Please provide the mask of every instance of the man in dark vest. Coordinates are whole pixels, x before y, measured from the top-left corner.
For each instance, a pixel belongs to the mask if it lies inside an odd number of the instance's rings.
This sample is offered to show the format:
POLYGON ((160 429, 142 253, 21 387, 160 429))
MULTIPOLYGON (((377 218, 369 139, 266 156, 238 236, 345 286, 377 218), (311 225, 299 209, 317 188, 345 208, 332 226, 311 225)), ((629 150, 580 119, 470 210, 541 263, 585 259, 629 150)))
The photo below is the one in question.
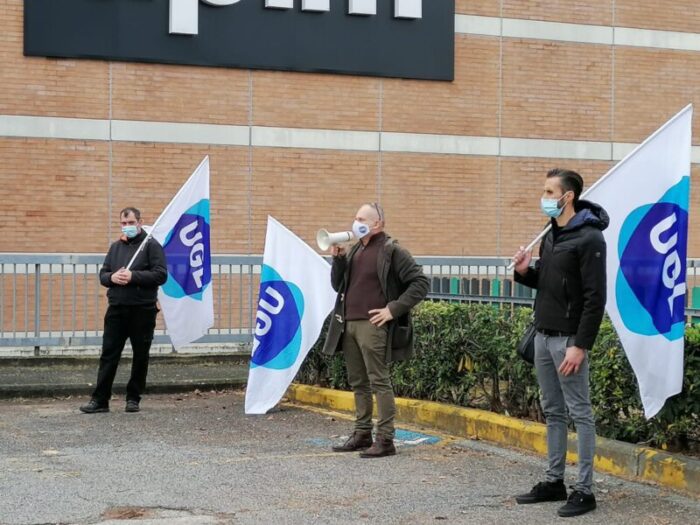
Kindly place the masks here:
POLYGON ((338 293, 323 352, 331 355, 341 348, 345 357, 349 381, 354 393, 356 409, 355 431, 344 444, 332 448, 337 452, 362 451, 360 457, 371 458, 395 455, 394 432, 395 403, 389 363, 408 359, 413 351, 413 334, 410 310, 428 295, 429 281, 410 253, 384 232, 385 218, 382 208, 376 203, 362 205, 355 216, 353 232, 359 240, 347 254, 341 246, 332 247, 333 261, 331 275, 332 286, 338 293), (374 443, 372 437, 373 392, 376 397, 378 408, 377 434, 374 443))

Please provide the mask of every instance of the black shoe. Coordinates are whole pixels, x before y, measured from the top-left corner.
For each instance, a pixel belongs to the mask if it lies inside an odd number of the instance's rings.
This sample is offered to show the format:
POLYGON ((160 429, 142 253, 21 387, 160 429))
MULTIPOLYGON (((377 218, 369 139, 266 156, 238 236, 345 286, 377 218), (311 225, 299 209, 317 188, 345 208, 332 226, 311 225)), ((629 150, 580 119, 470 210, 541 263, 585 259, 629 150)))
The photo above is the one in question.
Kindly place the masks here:
POLYGON ((351 452, 359 450, 365 450, 371 447, 373 443, 371 431, 355 431, 344 444, 333 446, 332 449, 335 452, 351 452))
POLYGON ((134 400, 126 400, 125 412, 129 412, 131 413, 138 412, 140 411, 139 402, 134 400))
POLYGON ((517 504, 529 504, 553 501, 563 501, 567 499, 567 493, 563 480, 559 480, 555 482, 541 482, 535 485, 529 493, 519 495, 515 497, 517 504))
POLYGON ((87 404, 79 407, 79 410, 84 413, 88 414, 109 412, 109 406, 106 404, 101 404, 92 398, 87 404))
POLYGON ((575 489, 570 495, 566 504, 559 509, 557 513, 561 517, 571 517, 581 515, 596 509, 597 506, 594 494, 585 494, 575 489))

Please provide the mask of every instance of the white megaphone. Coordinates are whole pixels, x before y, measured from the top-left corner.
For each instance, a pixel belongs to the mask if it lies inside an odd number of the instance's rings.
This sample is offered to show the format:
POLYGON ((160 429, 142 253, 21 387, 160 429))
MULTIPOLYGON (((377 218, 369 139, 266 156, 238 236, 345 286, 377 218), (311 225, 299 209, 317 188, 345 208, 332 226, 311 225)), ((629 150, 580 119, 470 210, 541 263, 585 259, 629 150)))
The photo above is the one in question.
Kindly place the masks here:
POLYGON ((352 231, 346 231, 330 233, 326 229, 321 229, 317 232, 316 241, 318 246, 321 250, 326 251, 332 246, 344 242, 352 241, 355 237, 352 231))

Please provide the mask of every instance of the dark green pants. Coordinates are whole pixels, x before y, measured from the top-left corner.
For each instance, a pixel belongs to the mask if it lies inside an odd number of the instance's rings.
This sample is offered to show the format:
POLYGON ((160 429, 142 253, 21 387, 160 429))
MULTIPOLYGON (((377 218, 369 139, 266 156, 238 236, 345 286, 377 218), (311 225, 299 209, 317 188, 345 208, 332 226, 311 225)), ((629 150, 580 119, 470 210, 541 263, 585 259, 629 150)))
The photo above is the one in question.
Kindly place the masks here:
POLYGON ((366 320, 346 321, 342 345, 347 367, 349 383, 354 392, 356 411, 355 431, 372 431, 373 394, 376 396, 378 411, 377 434, 390 439, 394 439, 395 399, 390 374, 390 367, 386 360, 388 326, 376 327, 366 320))

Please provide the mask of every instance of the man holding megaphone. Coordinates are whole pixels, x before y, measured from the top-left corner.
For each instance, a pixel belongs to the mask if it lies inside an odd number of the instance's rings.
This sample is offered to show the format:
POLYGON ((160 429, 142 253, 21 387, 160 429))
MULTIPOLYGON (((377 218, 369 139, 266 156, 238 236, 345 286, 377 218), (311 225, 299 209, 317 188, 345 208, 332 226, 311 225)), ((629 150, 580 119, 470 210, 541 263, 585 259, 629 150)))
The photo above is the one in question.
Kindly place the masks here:
POLYGON ((355 431, 344 444, 332 447, 335 452, 363 451, 360 456, 366 458, 390 456, 396 453, 393 442, 395 409, 394 394, 390 374, 390 362, 408 359, 413 353, 413 334, 410 310, 426 297, 429 287, 429 281, 410 253, 384 232, 385 216, 380 205, 373 203, 361 206, 356 215, 352 229, 352 236, 360 240, 348 251, 338 243, 350 240, 348 231, 331 234, 322 229, 316 239, 320 247, 331 248, 332 259, 331 284, 338 294, 323 352, 331 356, 341 348, 345 357, 349 381, 354 393, 356 409, 355 431), (378 411, 376 441, 372 440, 372 418, 373 404, 372 393, 376 396, 378 411))

